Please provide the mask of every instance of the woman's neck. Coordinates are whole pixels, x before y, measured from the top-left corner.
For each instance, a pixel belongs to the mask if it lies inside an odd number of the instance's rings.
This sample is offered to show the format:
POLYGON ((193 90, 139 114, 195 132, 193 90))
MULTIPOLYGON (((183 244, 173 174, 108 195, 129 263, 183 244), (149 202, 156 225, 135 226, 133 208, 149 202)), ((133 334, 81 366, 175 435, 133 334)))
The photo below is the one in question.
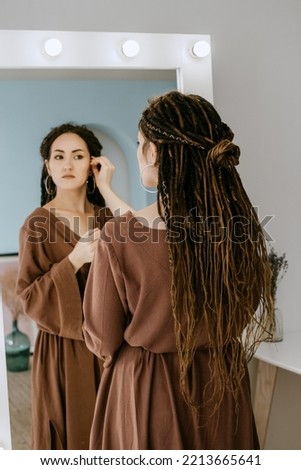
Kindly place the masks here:
POLYGON ((138 211, 134 211, 133 214, 137 220, 143 224, 141 225, 149 226, 147 227, 158 229, 166 229, 166 226, 159 213, 158 210, 157 202, 154 203, 138 211))
POLYGON ((44 206, 48 208, 54 208, 63 211, 67 211, 72 213, 83 214, 90 212, 93 207, 93 203, 89 202, 86 196, 86 193, 78 194, 80 193, 74 193, 68 190, 68 193, 64 192, 58 192, 54 199, 53 199, 44 206))

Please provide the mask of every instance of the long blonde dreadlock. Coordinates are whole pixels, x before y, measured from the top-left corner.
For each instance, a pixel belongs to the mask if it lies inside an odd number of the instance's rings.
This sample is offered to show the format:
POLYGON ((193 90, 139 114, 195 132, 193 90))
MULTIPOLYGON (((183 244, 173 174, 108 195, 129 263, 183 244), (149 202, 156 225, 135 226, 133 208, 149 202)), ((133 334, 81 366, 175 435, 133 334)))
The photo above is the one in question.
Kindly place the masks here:
POLYGON ((158 98, 151 99, 140 120, 139 127, 146 140, 156 143, 158 154, 158 211, 166 222, 172 281, 171 296, 177 346, 179 357, 180 389, 186 402, 198 410, 199 403, 192 401, 189 374, 201 329, 205 327, 208 333, 211 378, 204 393, 214 410, 218 408, 226 390, 231 390, 238 404, 239 387, 246 370, 246 366, 267 329, 272 317, 272 305, 270 293, 270 281, 271 275, 263 232, 256 213, 245 191, 235 166, 239 163, 240 149, 232 141, 234 135, 211 104, 200 96, 172 91, 158 98))

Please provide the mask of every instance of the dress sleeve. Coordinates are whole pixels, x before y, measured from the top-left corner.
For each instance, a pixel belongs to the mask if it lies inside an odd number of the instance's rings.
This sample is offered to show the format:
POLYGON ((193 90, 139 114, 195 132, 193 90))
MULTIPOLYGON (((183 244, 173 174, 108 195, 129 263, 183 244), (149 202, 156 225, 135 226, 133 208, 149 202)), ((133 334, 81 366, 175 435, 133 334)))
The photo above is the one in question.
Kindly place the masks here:
POLYGON ((97 356, 104 360, 104 367, 108 367, 110 364, 115 351, 120 347, 124 340, 124 331, 127 325, 128 313, 123 276, 116 255, 112 246, 104 241, 100 240, 90 268, 86 286, 83 304, 84 317, 83 330, 86 343, 88 348, 97 356))
POLYGON ((45 252, 43 243, 33 243, 29 241, 28 233, 23 226, 20 231, 19 244, 19 269, 17 281, 16 292, 21 301, 25 314, 35 321, 39 329, 60 336, 71 339, 83 340, 82 325, 83 318, 81 294, 74 270, 67 256, 60 261, 53 264, 48 258, 45 252))

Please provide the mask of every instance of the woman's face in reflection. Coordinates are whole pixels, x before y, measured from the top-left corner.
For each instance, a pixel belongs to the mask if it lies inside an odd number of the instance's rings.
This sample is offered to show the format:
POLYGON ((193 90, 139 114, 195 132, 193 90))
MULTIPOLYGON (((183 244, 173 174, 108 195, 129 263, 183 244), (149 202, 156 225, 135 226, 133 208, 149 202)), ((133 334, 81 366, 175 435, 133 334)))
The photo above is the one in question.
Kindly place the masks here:
POLYGON ((85 186, 91 169, 90 164, 91 159, 87 144, 81 137, 73 133, 64 133, 57 138, 53 143, 50 150, 49 160, 45 160, 48 172, 58 188, 67 189, 78 189, 85 186))

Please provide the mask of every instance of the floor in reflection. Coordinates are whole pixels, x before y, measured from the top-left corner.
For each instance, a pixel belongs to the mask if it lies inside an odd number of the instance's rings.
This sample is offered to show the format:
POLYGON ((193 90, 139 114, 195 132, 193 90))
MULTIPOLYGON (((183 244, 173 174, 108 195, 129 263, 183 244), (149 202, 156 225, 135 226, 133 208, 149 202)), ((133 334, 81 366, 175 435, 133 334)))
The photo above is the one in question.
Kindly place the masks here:
POLYGON ((9 400, 11 424, 12 442, 12 448, 15 450, 29 450, 31 443, 31 370, 20 372, 8 372, 8 378, 9 400))

